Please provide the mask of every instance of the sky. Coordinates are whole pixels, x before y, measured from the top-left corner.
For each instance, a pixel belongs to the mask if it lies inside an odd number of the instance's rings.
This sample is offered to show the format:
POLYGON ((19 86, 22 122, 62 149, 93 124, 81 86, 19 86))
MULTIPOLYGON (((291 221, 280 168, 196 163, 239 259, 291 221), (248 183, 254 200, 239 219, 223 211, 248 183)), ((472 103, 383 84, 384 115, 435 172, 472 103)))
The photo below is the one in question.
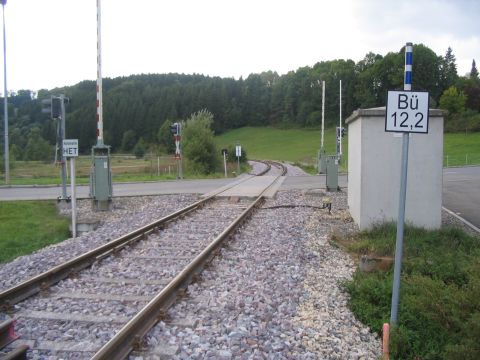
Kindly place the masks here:
MULTIPOLYGON (((464 75, 470 71, 473 58, 480 66, 480 0, 225 0, 101 0, 102 31, 102 77, 114 77, 145 73, 179 73, 238 78, 270 70, 283 74, 304 66, 312 66, 317 62, 338 59, 351 59, 358 63, 370 51, 381 55, 398 51, 407 42, 422 43, 441 56, 451 47, 456 58, 458 73, 464 75)), ((8 0, 5 9, 7 60, 7 87, 10 92, 24 89, 37 90, 73 85, 83 80, 95 80, 97 60, 96 0, 8 0)))

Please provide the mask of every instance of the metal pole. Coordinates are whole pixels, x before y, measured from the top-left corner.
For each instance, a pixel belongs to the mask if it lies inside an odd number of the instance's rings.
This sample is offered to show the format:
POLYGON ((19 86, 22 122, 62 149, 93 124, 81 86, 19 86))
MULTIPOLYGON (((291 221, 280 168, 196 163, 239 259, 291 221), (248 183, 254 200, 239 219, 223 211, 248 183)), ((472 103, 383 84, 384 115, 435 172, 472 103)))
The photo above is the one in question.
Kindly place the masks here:
POLYGON ((339 159, 341 158, 342 154, 342 132, 341 134, 342 126, 342 80, 340 80, 339 91, 339 129, 340 127, 339 134, 339 159))
POLYGON ((227 153, 223 152, 224 163, 225 177, 226 179, 227 177, 227 169, 226 158, 226 154, 227 153))
POLYGON ((59 142, 60 144, 60 151, 62 155, 61 158, 61 166, 62 188, 62 195, 61 199, 66 201, 67 197, 67 189, 66 191, 67 185, 66 175, 67 169, 66 158, 63 154, 63 140, 65 140, 65 107, 64 103, 65 99, 64 95, 60 95, 61 109, 60 130, 60 134, 61 138, 59 142))
MULTIPOLYGON (((390 324, 397 324, 400 290, 401 267, 403 251, 403 242, 405 215, 406 190, 407 184, 408 159, 409 141, 409 132, 403 133, 402 151, 400 192, 399 197, 399 207, 397 225, 395 254, 394 275, 391 308, 391 313, 390 324)), ((412 78, 412 43, 407 43, 405 49, 405 71, 404 90, 409 91, 411 90, 412 78)))
POLYGON ((321 150, 323 150, 324 146, 324 117, 325 91, 325 81, 322 81, 322 115, 321 134, 321 150))
MULTIPOLYGON (((179 150, 180 158, 179 162, 180 170, 180 179, 183 179, 183 158, 181 142, 181 138, 180 137, 179 146, 179 150)), ((181 137, 182 131, 182 123, 180 122, 178 124, 179 134, 181 137)))
POLYGON ((5 183, 8 185, 10 182, 9 156, 9 146, 8 123, 8 103, 7 80, 7 76, 6 53, 6 41, 5 18, 5 10, 6 0, 2 0, 3 20, 3 44, 4 66, 4 152, 5 174, 5 183))
POLYGON ((70 159, 71 171, 71 195, 72 217, 72 234, 73 238, 76 238, 76 195, 75 174, 75 157, 71 157, 70 159))
POLYGON ((97 146, 103 145, 103 107, 102 84, 102 72, 101 43, 101 0, 97 0, 97 86, 96 90, 97 94, 97 128, 96 132, 97 138, 97 146))

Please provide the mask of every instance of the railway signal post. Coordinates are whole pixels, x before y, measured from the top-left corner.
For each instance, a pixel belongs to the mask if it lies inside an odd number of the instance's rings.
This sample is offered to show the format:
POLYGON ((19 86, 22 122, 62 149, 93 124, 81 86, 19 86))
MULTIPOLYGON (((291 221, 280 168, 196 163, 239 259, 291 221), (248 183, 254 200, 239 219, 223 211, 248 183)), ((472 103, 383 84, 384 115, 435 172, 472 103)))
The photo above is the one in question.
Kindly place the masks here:
POLYGON ((183 165, 182 161, 181 142, 181 123, 175 123, 171 125, 170 130, 173 136, 174 136, 175 146, 175 158, 177 162, 177 171, 178 169, 177 175, 178 173, 177 178, 179 179, 183 179, 183 165))
POLYGON ((90 196, 93 200, 93 206, 98 210, 108 210, 112 199, 112 181, 110 155, 110 146, 104 144, 103 135, 103 108, 102 85, 101 58, 101 0, 97 0, 97 84, 96 88, 97 100, 96 104, 97 108, 96 119, 97 123, 97 127, 96 131, 97 141, 96 145, 92 147, 92 163, 90 177, 90 196))
POLYGON ((49 113, 52 119, 57 121, 57 134, 55 158, 55 162, 56 164, 60 163, 61 167, 62 190, 62 194, 58 197, 58 201, 63 202, 67 202, 68 200, 66 189, 66 180, 67 176, 66 165, 66 159, 63 153, 63 141, 65 138, 65 120, 66 116, 65 107, 65 103, 68 103, 69 99, 62 94, 58 96, 51 96, 50 99, 46 99, 42 100, 42 113, 49 113), (59 156, 60 160, 57 160, 59 156))

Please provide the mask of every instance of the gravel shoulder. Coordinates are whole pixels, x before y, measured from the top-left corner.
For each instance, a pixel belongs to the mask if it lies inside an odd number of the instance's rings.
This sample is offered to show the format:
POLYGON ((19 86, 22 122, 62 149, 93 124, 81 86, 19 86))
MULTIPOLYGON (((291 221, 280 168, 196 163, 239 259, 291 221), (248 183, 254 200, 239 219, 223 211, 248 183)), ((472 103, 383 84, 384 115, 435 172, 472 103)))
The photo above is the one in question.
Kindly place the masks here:
MULTIPOLYGON (((176 321, 161 321, 146 337, 147 348, 144 353, 135 355, 132 359, 154 359, 160 348, 173 349, 172 357, 176 359, 378 359, 381 353, 380 339, 356 319, 347 307, 348 295, 342 290, 341 283, 351 278, 355 268, 354 260, 342 250, 331 245, 328 240, 333 232, 350 233, 358 230, 348 214, 346 192, 328 193, 332 201, 332 213, 314 207, 321 207, 323 193, 319 191, 281 191, 276 198, 267 200, 263 207, 243 226, 202 274, 200 281, 189 286, 186 297, 175 304, 168 313, 170 319, 194 319, 181 326, 176 321)), ((165 195, 145 197, 116 198, 113 212, 92 212, 89 201, 79 202, 79 216, 99 218, 101 225, 98 229, 74 239, 70 239, 0 266, 0 290, 33 276, 65 260, 151 222, 196 200, 196 195, 165 195)), ((472 234, 471 229, 446 212, 442 212, 442 224, 459 227, 472 234)), ((0 312, 0 320, 8 316, 0 312)))
POLYGON ((348 297, 341 287, 341 282, 351 278, 355 267, 348 255, 328 243, 329 233, 338 227, 347 232, 355 230, 355 226, 346 215, 346 197, 344 193, 331 193, 333 212, 311 208, 321 206, 322 192, 278 192, 276 199, 268 200, 263 206, 222 249, 220 254, 202 274, 200 281, 189 286, 186 297, 170 308, 167 321, 160 322, 147 336, 148 351, 130 357, 137 360, 166 356, 160 350, 170 348, 173 359, 376 359, 380 354, 380 341, 369 329, 357 321, 347 306, 348 297), (176 325, 179 319, 195 319, 186 327, 176 325))

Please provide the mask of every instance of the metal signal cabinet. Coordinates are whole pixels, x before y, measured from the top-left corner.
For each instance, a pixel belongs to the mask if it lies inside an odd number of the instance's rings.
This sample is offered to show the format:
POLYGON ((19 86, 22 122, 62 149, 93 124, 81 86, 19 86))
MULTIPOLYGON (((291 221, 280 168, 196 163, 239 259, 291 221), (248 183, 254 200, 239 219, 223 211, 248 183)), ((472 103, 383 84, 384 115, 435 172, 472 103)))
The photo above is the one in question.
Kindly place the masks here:
POLYGON ((98 210, 109 210, 110 205, 112 198, 112 181, 110 157, 110 146, 100 145, 92 147, 92 165, 90 177, 90 196, 93 200, 93 206, 98 210))
POLYGON ((323 155, 325 160, 326 174, 326 185, 327 191, 338 191, 339 187, 338 186, 338 165, 339 161, 337 155, 323 155))

